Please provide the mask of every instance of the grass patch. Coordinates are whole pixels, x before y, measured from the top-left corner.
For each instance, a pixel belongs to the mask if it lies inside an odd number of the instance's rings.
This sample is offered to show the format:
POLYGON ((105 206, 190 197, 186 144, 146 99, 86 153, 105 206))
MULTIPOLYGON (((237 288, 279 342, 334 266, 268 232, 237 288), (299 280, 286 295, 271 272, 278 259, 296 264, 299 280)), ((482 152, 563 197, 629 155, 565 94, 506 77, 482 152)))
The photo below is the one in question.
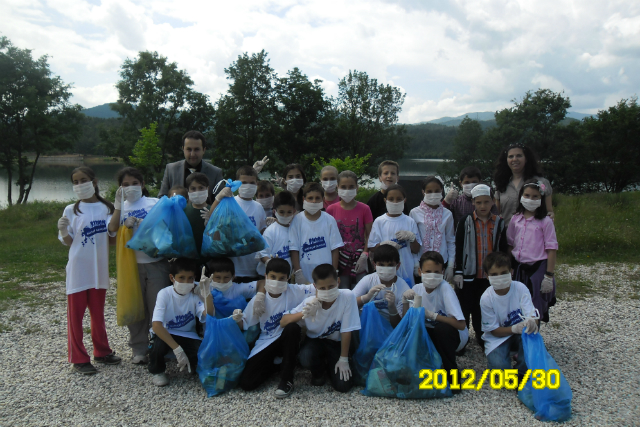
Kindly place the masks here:
POLYGON ((0 323, 0 333, 3 333, 12 331, 13 328, 10 326, 6 324, 2 323, 0 323))
POLYGON ((583 296, 590 293, 592 289, 590 284, 584 281, 578 280, 568 279, 558 280, 557 284, 556 293, 559 294, 565 293, 579 296, 583 296))
POLYGON ((42 331, 42 328, 38 325, 30 325, 25 329, 24 334, 28 335, 33 334, 34 334, 38 333, 42 331))

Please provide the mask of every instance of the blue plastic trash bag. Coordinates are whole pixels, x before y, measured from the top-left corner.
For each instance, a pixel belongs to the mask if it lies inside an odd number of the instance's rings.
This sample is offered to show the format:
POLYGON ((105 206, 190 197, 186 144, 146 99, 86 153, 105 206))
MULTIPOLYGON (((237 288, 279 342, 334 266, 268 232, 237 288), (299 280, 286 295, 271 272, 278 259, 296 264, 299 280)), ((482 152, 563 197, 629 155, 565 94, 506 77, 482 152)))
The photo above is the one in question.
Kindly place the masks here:
MULTIPOLYGON (((217 289, 212 289, 211 293, 212 293, 215 310, 215 317, 218 319, 226 318, 232 315, 235 309, 240 309, 244 311, 247 305, 247 302, 243 296, 239 296, 235 298, 231 299, 224 297, 221 291, 217 289)), ((260 329, 259 324, 257 324, 250 327, 250 328, 243 332, 245 339, 248 344, 252 344, 256 341, 260 334, 260 329)))
POLYGON ((522 338, 526 367, 532 371, 539 369, 544 370, 547 374, 545 383, 560 381, 559 387, 555 389, 545 388, 537 389, 532 386, 534 380, 531 376, 522 390, 518 392, 519 399, 533 412, 536 419, 543 421, 557 421, 562 422, 568 420, 571 416, 572 391, 565 377, 561 372, 556 362, 547 351, 542 337, 539 333, 533 334, 522 333, 522 338), (549 370, 557 370, 559 377, 555 375, 551 376, 548 375, 549 370))
MULTIPOLYGON (((203 256, 224 256, 233 257, 251 254, 264 249, 268 245, 255 225, 244 212, 233 197, 226 197, 220 201, 210 218, 204 232, 201 252, 203 256)), ((235 191, 241 185, 240 181, 234 181, 228 180, 225 185, 235 191)))
POLYGON ((141 251, 154 258, 160 256, 168 258, 176 258, 180 257, 193 258, 199 258, 191 226, 185 213, 186 199, 179 195, 169 198, 164 196, 154 205, 126 245, 130 249, 141 251))
POLYGON ((362 386, 366 385, 367 375, 371 366, 374 357, 376 353, 393 330, 390 322, 382 317, 375 305, 375 301, 364 304, 360 318, 361 326, 359 333, 360 339, 360 343, 352 358, 354 380, 356 384, 362 386))
POLYGON ((232 318, 217 319, 211 316, 207 315, 204 338, 199 349, 197 371, 201 382, 209 397, 215 396, 231 389, 236 386, 247 361, 250 351, 241 331, 232 318))
POLYGON ((366 388, 362 392, 366 396, 394 397, 408 399, 442 398, 453 396, 448 386, 443 390, 431 389, 420 389, 419 386, 425 379, 420 377, 420 371, 424 369, 436 370, 442 368, 442 360, 427 332, 425 325, 425 313, 423 307, 414 308, 409 310, 389 336, 375 355, 367 377, 366 388))

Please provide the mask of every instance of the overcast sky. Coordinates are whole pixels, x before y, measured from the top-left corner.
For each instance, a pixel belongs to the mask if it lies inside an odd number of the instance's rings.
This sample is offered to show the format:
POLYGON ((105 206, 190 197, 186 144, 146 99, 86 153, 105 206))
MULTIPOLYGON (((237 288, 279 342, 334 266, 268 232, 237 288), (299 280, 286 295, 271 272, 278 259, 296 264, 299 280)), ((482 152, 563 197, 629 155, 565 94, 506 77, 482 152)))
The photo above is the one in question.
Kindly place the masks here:
POLYGON ((214 102, 227 87, 224 70, 240 53, 266 50, 278 75, 296 66, 312 79, 320 78, 328 95, 337 95, 337 81, 351 69, 366 71, 369 76, 401 88, 407 96, 399 122, 412 123, 477 111, 493 111, 510 105, 513 98, 521 98, 526 91, 541 88, 563 91, 571 98, 573 112, 595 113, 637 93, 640 86, 640 1, 540 0, 460 0, 456 1, 398 0, 217 1, 165 0, 0 0, 0 32, 20 48, 32 48, 36 57, 47 53, 53 71, 75 87, 73 101, 89 107, 117 100, 118 69, 126 57, 134 58, 140 50, 155 50, 188 71, 198 91, 209 94, 214 102))

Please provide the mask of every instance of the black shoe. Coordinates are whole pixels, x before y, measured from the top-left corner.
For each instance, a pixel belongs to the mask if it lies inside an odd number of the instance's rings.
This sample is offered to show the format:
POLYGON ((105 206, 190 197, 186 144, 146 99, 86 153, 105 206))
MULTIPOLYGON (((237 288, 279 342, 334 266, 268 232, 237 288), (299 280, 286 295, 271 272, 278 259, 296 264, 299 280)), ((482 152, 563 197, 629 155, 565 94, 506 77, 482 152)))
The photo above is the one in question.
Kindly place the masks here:
POLYGON ((94 357, 94 362, 101 363, 109 365, 115 365, 120 364, 122 360, 119 356, 115 356, 115 352, 112 352, 112 353, 106 356, 102 357, 94 357))
POLYGON ((316 386, 321 386, 325 384, 325 377, 326 376, 322 375, 318 377, 316 377, 312 376, 311 383, 311 385, 316 386))
POLYGON ((73 369, 77 372, 84 375, 92 375, 97 373, 97 369, 90 363, 88 362, 86 363, 81 363, 75 364, 73 365, 73 369))
POLYGON ((292 393, 294 388, 292 383, 288 381, 283 384, 282 381, 276 390, 275 389, 275 393, 276 398, 285 398, 289 396, 292 393))

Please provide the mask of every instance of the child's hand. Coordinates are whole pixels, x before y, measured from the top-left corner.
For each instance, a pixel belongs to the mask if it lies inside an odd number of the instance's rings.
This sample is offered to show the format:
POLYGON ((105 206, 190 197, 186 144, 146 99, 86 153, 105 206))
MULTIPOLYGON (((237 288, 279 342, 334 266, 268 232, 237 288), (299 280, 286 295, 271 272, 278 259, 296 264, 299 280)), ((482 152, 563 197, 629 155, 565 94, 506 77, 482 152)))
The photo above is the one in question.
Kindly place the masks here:
POLYGON ((417 239, 414 233, 410 231, 405 230, 401 230, 396 233, 396 239, 400 241, 406 241, 413 242, 417 239))
POLYGON ((363 272, 368 272, 368 265, 367 261, 368 257, 368 253, 367 252, 363 252, 360 256, 356 263, 355 268, 355 274, 359 274, 363 272))
POLYGON ((445 269, 444 280, 445 280, 450 283, 454 276, 454 266, 452 261, 450 258, 449 266, 448 264, 446 271, 445 269))
POLYGON ((200 210, 201 218, 203 218, 205 221, 206 223, 208 220, 209 215, 210 217, 209 209, 205 206, 204 208, 200 210))
POLYGON ((364 304, 370 301, 381 291, 386 288, 386 286, 382 284, 379 284, 374 286, 367 292, 368 293, 360 297, 364 304))
POLYGON ((548 293, 552 292, 553 288, 553 278, 549 277, 545 275, 541 283, 541 293, 548 293))
POLYGON ((61 237, 65 237, 69 235, 68 230, 68 226, 70 225, 70 221, 67 217, 63 216, 58 220, 57 227, 60 233, 61 237))
POLYGON ((243 317, 243 313, 241 309, 235 309, 233 312, 232 316, 231 316, 233 320, 237 323, 241 321, 243 317))
POLYGON ((458 191, 452 186, 451 188, 443 200, 448 204, 454 203, 452 202, 455 201, 459 195, 458 191))
POLYGON ((388 311, 390 316, 394 316, 399 314, 398 313, 395 300, 395 294, 392 292, 386 292, 383 298, 387 301, 388 305, 388 311))
POLYGON ((265 306, 266 295, 265 293, 257 292, 256 295, 254 299, 253 306, 253 314, 256 318, 260 318, 266 311, 266 304, 265 306))
POLYGON ((309 283, 305 277, 301 269, 298 269, 294 274, 296 284, 309 284, 309 283))
POLYGON ((453 278, 453 282, 455 286, 459 289, 463 289, 464 279, 462 275, 455 275, 453 278))
POLYGON ((338 361, 335 366, 335 370, 334 373, 340 373, 340 380, 344 381, 348 381, 352 374, 349 366, 349 362, 348 357, 340 357, 338 361))
POLYGON ((256 161, 253 166, 253 169, 258 173, 260 173, 261 172, 263 168, 269 160, 267 156, 266 156, 260 161, 256 161))
POLYGON ((429 310, 426 308, 424 308, 425 312, 425 318, 434 321, 436 321, 436 318, 438 314, 437 312, 433 312, 429 310))
POLYGON ((115 210, 121 210, 122 198, 123 188, 121 187, 119 187, 116 192, 115 194, 114 207, 115 210))
POLYGON ((188 372, 191 373, 191 369, 189 361, 187 356, 181 346, 176 347, 173 351, 176 357, 178 363, 178 367, 180 371, 184 371, 184 367, 188 368, 188 372))
POLYGON ((137 224, 142 221, 140 219, 133 216, 129 216, 124 222, 124 224, 127 228, 131 229, 137 224))
POLYGON ((319 310, 321 306, 321 303, 316 297, 308 302, 307 303, 303 308, 302 312, 303 314, 303 319, 309 319, 313 322, 316 314, 318 310, 319 310))
POLYGON ((409 301, 414 299, 415 295, 415 291, 411 290, 413 289, 408 289, 410 290, 405 291, 402 296, 402 300, 403 304, 406 303, 410 302, 409 301))
POLYGON ((229 187, 226 187, 222 189, 215 198, 218 202, 227 197, 233 197, 233 193, 229 187))

